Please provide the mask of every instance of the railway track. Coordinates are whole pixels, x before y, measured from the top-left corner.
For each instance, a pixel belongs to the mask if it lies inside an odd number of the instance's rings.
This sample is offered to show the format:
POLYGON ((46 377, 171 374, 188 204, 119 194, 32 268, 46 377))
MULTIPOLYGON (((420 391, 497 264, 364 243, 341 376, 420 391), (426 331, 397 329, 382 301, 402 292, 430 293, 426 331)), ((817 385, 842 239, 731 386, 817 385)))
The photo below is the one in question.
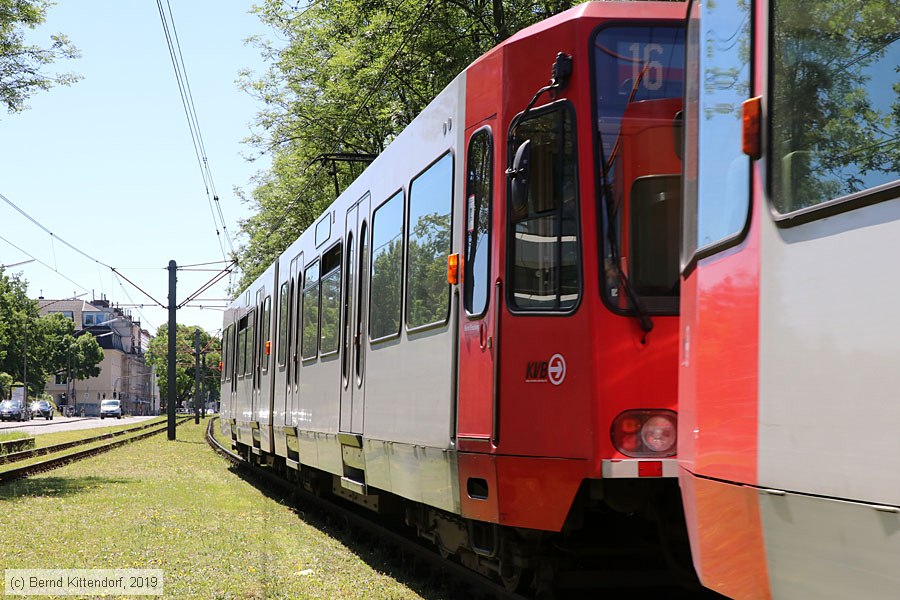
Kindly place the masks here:
POLYGON ((407 536, 378 523, 352 509, 328 500, 307 491, 300 486, 279 476, 270 470, 254 466, 218 442, 212 432, 217 416, 208 423, 206 438, 211 448, 238 468, 243 469, 270 489, 278 489, 286 502, 294 500, 306 509, 314 508, 327 518, 346 525, 349 530, 362 532, 382 545, 398 549, 406 564, 410 558, 416 569, 424 567, 437 574, 443 574, 459 587, 466 589, 464 596, 470 598, 496 598, 502 600, 525 600, 526 596, 509 592, 502 586, 460 564, 445 559, 435 550, 422 544, 418 539, 407 536))
MULTIPOLYGON (((0 457, 0 464, 20 462, 39 456, 51 455, 47 459, 18 467, 14 467, 0 471, 0 483, 30 476, 37 473, 57 468, 69 463, 102 453, 126 444, 166 431, 168 423, 164 422, 140 425, 129 429, 93 436, 80 440, 58 444, 36 449, 11 453, 0 457), (92 446, 81 450, 70 452, 65 451, 79 446, 92 446), (111 441, 98 445, 92 445, 107 440, 111 441), (53 456, 61 452, 65 453, 53 456)), ((175 423, 178 425, 190 419, 184 418, 175 423)))

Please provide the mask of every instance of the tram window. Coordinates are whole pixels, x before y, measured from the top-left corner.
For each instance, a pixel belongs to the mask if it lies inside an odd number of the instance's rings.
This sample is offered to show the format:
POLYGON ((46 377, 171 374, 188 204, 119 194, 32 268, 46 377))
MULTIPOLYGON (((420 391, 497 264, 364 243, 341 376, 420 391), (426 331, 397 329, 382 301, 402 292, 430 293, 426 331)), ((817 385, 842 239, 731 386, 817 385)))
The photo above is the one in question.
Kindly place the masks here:
POLYGON ((453 156, 448 153, 415 178, 411 184, 409 206, 408 253, 406 321, 409 329, 446 321, 449 311, 450 286, 447 280, 447 257, 451 251, 451 228, 453 156))
POLYGON ((267 351, 267 345, 271 340, 271 328, 270 324, 271 314, 271 296, 266 296, 263 302, 260 322, 261 338, 261 343, 259 351, 260 362, 263 374, 268 371, 269 361, 269 355, 267 351))
POLYGON ((681 110, 684 81, 684 27, 672 24, 628 24, 600 28, 594 39, 594 95, 598 126, 597 167, 604 185, 600 194, 603 235, 601 243, 602 292, 609 307, 629 311, 632 300, 625 292, 625 285, 641 297, 641 307, 652 313, 672 314, 678 311, 677 287, 671 276, 677 279, 681 229, 680 176, 682 166, 676 142, 676 123, 681 110))
POLYGON ((490 286, 490 232, 493 166, 492 139, 490 129, 482 129, 474 134, 469 142, 467 163, 465 264, 463 269, 464 305, 468 315, 477 316, 484 314, 488 300, 488 290, 490 286))
POLYGON ((232 345, 233 325, 229 325, 225 330, 222 339, 222 352, 223 376, 225 381, 231 381, 232 377, 232 362, 231 353, 232 345))
POLYGON ((255 338, 256 328, 256 312, 253 310, 247 318, 247 328, 245 331, 245 354, 244 375, 248 376, 252 375, 254 366, 254 355, 256 336, 255 338))
POLYGON ((900 37, 897 33, 900 6, 895 2, 873 4, 820 0, 810 12, 808 3, 797 0, 782 0, 774 3, 771 63, 771 141, 772 199, 778 212, 787 213, 886 184, 897 183, 900 152, 900 79, 897 68, 900 63, 900 37))
MULTIPOLYGON (((343 338, 342 361, 342 382, 345 386, 349 380, 349 372, 353 333, 352 329, 353 317, 352 313, 354 273, 355 265, 355 240, 352 229, 347 234, 346 266, 344 270, 344 281, 343 286, 345 291, 342 305, 343 317, 343 338)), ((354 218, 357 213, 353 212, 354 218)))
POLYGON ((749 217, 749 159, 742 151, 742 103, 750 94, 750 4, 744 0, 726 0, 713 3, 693 3, 687 33, 684 135, 685 139, 684 168, 684 198, 682 256, 683 266, 687 265, 699 250, 710 249, 738 239, 749 217), (702 10, 702 32, 699 16, 702 10))
MULTIPOLYGON (((355 331, 361 334, 365 329, 366 301, 366 291, 368 288, 367 273, 368 259, 368 223, 364 220, 360 229, 359 252, 359 278, 357 292, 357 300, 358 304, 357 309, 356 326, 355 331)), ((363 363, 362 360, 363 353, 362 348, 358 348, 356 355, 356 362, 355 369, 358 383, 361 380, 363 363)))
POLYGON ((342 250, 341 245, 338 244, 323 254, 322 263, 323 274, 320 284, 321 291, 320 314, 320 351, 323 356, 337 352, 339 348, 340 327, 341 274, 342 250))
POLYGON ((301 352, 303 360, 317 357, 319 330, 319 261, 317 260, 305 269, 304 276, 304 286, 302 298, 302 343, 301 352))
POLYGON ((641 177, 633 183, 631 192, 629 252, 631 263, 630 283, 636 293, 646 296, 678 296, 680 278, 678 261, 681 201, 680 176, 641 177))
POLYGON ((246 338, 247 318, 245 315, 238 323, 236 362, 236 375, 240 378, 244 377, 246 361, 246 355, 245 351, 247 336, 246 338))
POLYGON ((510 286, 508 300, 512 308, 531 311, 569 311, 576 306, 580 292, 580 279, 575 138, 572 115, 567 105, 539 112, 521 122, 514 138, 510 138, 510 157, 514 156, 519 145, 526 140, 531 140, 531 156, 527 200, 520 205, 514 205, 511 196, 508 210, 509 230, 509 258, 508 265, 510 286))
POLYGON ((370 338, 376 340, 399 334, 401 318, 401 296, 403 261, 403 191, 396 194, 378 208, 373 215, 373 224, 370 308, 370 338))
POLYGON ((277 353, 279 366, 284 366, 286 361, 286 353, 288 342, 288 324, 289 294, 289 283, 285 282, 280 286, 278 313, 278 337, 277 339, 278 349, 277 353))

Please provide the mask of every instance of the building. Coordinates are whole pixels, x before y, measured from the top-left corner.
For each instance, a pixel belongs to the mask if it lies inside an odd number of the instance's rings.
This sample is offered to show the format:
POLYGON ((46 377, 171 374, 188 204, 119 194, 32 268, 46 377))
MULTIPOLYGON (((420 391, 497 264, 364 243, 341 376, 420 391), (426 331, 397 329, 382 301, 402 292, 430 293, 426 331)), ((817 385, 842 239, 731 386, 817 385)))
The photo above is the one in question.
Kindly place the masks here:
POLYGON ((140 321, 133 319, 129 311, 111 306, 106 297, 89 302, 81 300, 60 300, 38 299, 40 314, 61 313, 75 322, 76 336, 89 333, 96 338, 105 355, 100 365, 101 372, 97 377, 84 380, 69 379, 67 372, 57 375, 47 383, 45 391, 53 396, 59 407, 72 407, 76 414, 99 415, 100 402, 105 399, 120 399, 125 414, 146 415, 159 413, 159 391, 155 369, 146 364, 145 355, 150 339, 149 332, 141 328, 140 321))

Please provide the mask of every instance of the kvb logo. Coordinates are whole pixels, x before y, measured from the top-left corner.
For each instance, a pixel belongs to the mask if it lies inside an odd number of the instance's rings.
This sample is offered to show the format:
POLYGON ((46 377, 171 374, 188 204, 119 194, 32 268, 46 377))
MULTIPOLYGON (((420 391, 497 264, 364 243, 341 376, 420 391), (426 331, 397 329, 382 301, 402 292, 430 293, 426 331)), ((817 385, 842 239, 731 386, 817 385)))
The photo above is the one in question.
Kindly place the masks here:
POLYGON ((526 364, 526 372, 525 383, 544 383, 549 381, 552 384, 557 386, 563 383, 566 375, 566 363, 564 357, 560 354, 555 354, 547 361, 531 361, 526 364))

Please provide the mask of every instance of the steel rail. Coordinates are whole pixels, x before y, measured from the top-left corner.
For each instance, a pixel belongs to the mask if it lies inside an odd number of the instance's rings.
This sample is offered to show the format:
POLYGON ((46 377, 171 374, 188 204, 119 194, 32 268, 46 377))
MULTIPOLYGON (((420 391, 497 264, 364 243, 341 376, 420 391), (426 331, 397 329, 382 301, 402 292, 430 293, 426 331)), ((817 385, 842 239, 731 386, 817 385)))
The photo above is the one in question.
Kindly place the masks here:
POLYGON ((61 451, 71 448, 121 436, 155 426, 160 425, 160 421, 153 423, 146 423, 127 428, 120 431, 105 433, 81 439, 28 450, 13 452, 4 455, 0 455, 0 464, 4 464, 11 463, 61 451))
POLYGON ((397 547, 438 572, 444 572, 456 580, 472 588, 475 593, 466 594, 466 597, 489 597, 504 600, 525 600, 526 596, 509 592, 503 586, 460 564, 443 558, 436 550, 423 544, 419 540, 397 532, 377 523, 356 512, 308 492, 298 485, 278 476, 274 473, 251 465, 239 455, 224 447, 214 436, 212 432, 215 420, 219 417, 213 417, 208 424, 206 439, 213 450, 237 467, 244 470, 265 483, 280 489, 286 494, 285 500, 296 499, 299 503, 310 504, 324 513, 346 523, 349 528, 359 528, 382 542, 397 547))

